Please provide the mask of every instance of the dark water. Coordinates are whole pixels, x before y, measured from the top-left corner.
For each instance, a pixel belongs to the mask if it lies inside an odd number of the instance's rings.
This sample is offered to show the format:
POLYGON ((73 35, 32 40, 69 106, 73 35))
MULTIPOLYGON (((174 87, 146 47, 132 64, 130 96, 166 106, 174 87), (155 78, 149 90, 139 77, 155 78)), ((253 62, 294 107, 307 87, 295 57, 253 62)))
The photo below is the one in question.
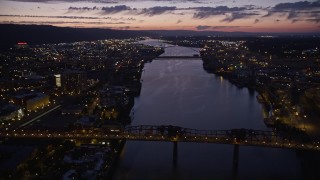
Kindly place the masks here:
MULTIPOLYGON (((220 77, 210 74, 203 70, 201 60, 156 60, 145 65, 145 70, 142 77, 143 81, 141 95, 135 101, 133 125, 174 125, 189 128, 212 130, 238 128, 267 129, 263 122, 262 108, 255 98, 256 94, 248 91, 246 88, 240 89, 220 77)), ((184 179, 188 180, 211 179, 301 179, 300 162, 294 150, 250 147, 240 146, 238 168, 233 163, 234 146, 230 145, 223 145, 192 143, 178 143, 178 159, 177 166, 173 166, 173 143, 165 142, 127 142, 120 159, 114 179, 118 180, 129 179, 184 179)), ((187 49, 182 48, 182 53, 187 49)), ((176 52, 178 47, 174 47, 176 52)))

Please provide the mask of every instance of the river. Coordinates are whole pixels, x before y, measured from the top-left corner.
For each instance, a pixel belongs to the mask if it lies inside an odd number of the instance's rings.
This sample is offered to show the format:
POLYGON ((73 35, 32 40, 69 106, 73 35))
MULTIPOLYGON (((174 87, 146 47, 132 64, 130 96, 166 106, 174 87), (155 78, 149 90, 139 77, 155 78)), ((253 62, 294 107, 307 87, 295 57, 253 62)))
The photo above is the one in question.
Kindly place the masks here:
MULTIPOLYGON (((241 128, 267 130, 268 128, 264 125, 262 107, 255 98, 256 93, 244 88, 240 89, 221 77, 208 73, 203 69, 201 59, 190 60, 176 59, 160 59, 145 64, 144 71, 142 75, 142 86, 141 95, 135 99, 134 114, 132 125, 171 125, 203 130, 215 130, 241 128)), ((178 179, 189 180, 212 179, 301 179, 302 174, 300 162, 294 150, 240 146, 238 168, 233 165, 233 145, 191 143, 178 143, 178 157, 177 166, 173 166, 173 143, 167 142, 127 142, 120 157, 113 179, 118 180, 131 179, 136 180, 144 179, 148 180, 155 179, 178 179)), ((166 48, 165 56, 186 56, 195 54, 196 49, 174 46, 166 48)), ((155 40, 147 40, 142 43, 156 45, 160 42, 155 40)))

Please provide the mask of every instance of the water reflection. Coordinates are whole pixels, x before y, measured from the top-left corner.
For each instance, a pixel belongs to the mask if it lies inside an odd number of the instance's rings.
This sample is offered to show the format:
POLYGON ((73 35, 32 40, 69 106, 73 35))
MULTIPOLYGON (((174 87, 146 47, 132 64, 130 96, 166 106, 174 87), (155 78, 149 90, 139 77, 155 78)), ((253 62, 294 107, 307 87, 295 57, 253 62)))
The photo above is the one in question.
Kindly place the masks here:
MULTIPOLYGON (((238 88, 222 78, 206 72, 202 67, 202 61, 168 60, 158 60, 145 65, 145 70, 142 76, 143 80, 141 95, 135 101, 135 117, 132 125, 172 125, 200 129, 221 129, 246 128, 266 130, 267 128, 263 122, 263 113, 261 105, 256 101, 255 92, 244 88, 238 88)), ((176 167, 173 163, 173 143, 167 142, 127 142, 114 178, 118 180, 127 179, 185 179, 189 180, 210 179, 301 179, 299 162, 294 151, 290 150, 280 149, 249 147, 241 147, 235 150, 233 145, 178 143, 178 157, 176 167)))

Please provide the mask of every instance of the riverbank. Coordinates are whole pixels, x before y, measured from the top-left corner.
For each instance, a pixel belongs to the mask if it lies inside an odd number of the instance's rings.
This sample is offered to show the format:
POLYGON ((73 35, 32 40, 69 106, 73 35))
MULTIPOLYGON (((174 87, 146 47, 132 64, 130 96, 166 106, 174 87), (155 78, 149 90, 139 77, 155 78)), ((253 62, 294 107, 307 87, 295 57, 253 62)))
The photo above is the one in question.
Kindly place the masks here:
MULTIPOLYGON (((144 59, 139 61, 140 62, 138 67, 131 70, 129 66, 127 71, 121 72, 122 71, 116 73, 122 77, 121 80, 122 83, 116 82, 118 81, 113 80, 114 85, 122 85, 127 88, 128 88, 127 97, 128 95, 128 103, 123 107, 119 110, 119 116, 117 121, 121 123, 122 127, 124 127, 131 124, 132 121, 134 117, 132 116, 134 115, 132 109, 134 106, 135 102, 135 98, 140 96, 142 84, 141 83, 141 78, 145 64, 154 61, 152 60, 160 56, 163 52, 164 51, 159 50, 157 51, 152 51, 152 53, 149 53, 148 56, 142 57, 140 57, 144 59), (133 78, 122 78, 123 74, 127 74, 129 72, 131 73, 130 77, 135 77, 133 78)), ((115 152, 111 158, 110 164, 107 169, 106 171, 107 171, 105 175, 107 179, 111 179, 114 174, 115 171, 117 166, 119 157, 121 154, 123 150, 126 143, 126 141, 119 141, 114 143, 113 147, 115 152)))
POLYGON ((116 168, 118 164, 119 158, 121 154, 123 151, 126 141, 120 141, 122 142, 118 143, 118 147, 116 147, 117 151, 113 156, 112 158, 111 156, 110 164, 105 173, 106 174, 105 177, 107 179, 112 179, 112 177, 113 177, 116 170, 116 168))
MULTIPOLYGON (((135 118, 131 125, 170 125, 205 130, 219 130, 239 128, 265 130, 269 129, 263 124, 262 108, 255 98, 256 92, 251 93, 245 88, 238 88, 225 79, 204 71, 201 61, 167 60, 163 59, 146 63, 144 70, 141 94, 135 101, 135 118)), ((134 180, 145 179, 183 179, 187 180, 208 179, 231 179, 233 146, 227 145, 192 143, 179 143, 177 166, 173 168, 172 159, 172 143, 156 142, 127 141, 124 150, 119 159, 113 179, 117 180, 128 179, 134 180)), ((237 178, 242 179, 270 179, 274 178, 299 179, 300 175, 299 163, 294 151, 283 149, 273 149, 254 147, 241 147, 239 153, 239 170, 237 178)), ((178 56, 183 55, 185 48, 181 47, 181 51, 177 51, 178 56)), ((173 47, 178 50, 179 46, 173 47)))
POLYGON ((314 67, 317 67, 317 61, 302 61, 295 58, 280 58, 272 54, 256 52, 248 47, 249 41, 239 39, 217 38, 202 40, 204 39, 182 38, 164 38, 172 44, 183 45, 202 48, 200 52, 203 62, 203 67, 207 72, 215 74, 224 78, 239 88, 248 88, 249 90, 259 92, 258 96, 264 94, 267 100, 259 103, 266 107, 271 106, 266 114, 264 121, 266 125, 279 129, 295 129, 304 133, 306 132, 312 136, 320 129, 317 120, 320 115, 313 112, 320 112, 318 107, 310 109, 310 104, 316 104, 319 100, 320 95, 317 94, 309 104, 304 103, 308 95, 307 90, 317 90, 320 88, 316 88, 319 84, 316 76, 308 71, 309 75, 305 70, 312 69, 310 64, 314 64, 314 67))
MULTIPOLYGON (((280 88, 273 83, 263 78, 257 76, 254 69, 248 70, 249 69, 239 70, 223 70, 224 66, 218 59, 215 59, 215 57, 206 56, 202 57, 203 63, 203 67, 208 73, 212 73, 218 76, 220 76, 227 80, 232 84, 239 88, 248 88, 249 91, 254 91, 258 93, 257 98, 258 102, 263 105, 265 112, 266 110, 264 120, 265 125, 288 135, 296 135, 300 136, 305 137, 315 138, 314 134, 306 131, 306 126, 304 121, 303 123, 298 114, 300 112, 292 110, 290 100, 292 97, 283 95, 287 92, 280 88)), ((304 119, 306 116, 304 114, 304 119)))

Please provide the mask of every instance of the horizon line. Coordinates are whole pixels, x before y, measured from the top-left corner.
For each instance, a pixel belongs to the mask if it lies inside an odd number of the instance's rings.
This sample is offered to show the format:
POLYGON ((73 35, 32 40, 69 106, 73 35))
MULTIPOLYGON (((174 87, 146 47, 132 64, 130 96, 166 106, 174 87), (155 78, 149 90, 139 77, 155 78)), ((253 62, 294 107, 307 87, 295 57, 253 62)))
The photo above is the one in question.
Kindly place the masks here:
POLYGON ((172 31, 170 32, 178 31, 182 31, 198 33, 227 33, 225 34, 231 33, 229 34, 235 33, 254 34, 320 34, 320 30, 318 31, 297 31, 293 32, 277 31, 270 32, 266 31, 254 31, 256 32, 248 31, 224 31, 204 30, 198 30, 178 29, 122 29, 112 28, 104 27, 106 28, 100 27, 85 27, 73 26, 75 27, 69 26, 57 26, 49 24, 25 24, 5 23, 1 23, 0 21, 0 25, 5 25, 24 26, 40 26, 45 27, 43 26, 48 26, 56 28, 60 28, 77 29, 95 29, 104 30, 123 31, 134 31, 138 32, 154 31, 168 31, 166 32, 172 31))

